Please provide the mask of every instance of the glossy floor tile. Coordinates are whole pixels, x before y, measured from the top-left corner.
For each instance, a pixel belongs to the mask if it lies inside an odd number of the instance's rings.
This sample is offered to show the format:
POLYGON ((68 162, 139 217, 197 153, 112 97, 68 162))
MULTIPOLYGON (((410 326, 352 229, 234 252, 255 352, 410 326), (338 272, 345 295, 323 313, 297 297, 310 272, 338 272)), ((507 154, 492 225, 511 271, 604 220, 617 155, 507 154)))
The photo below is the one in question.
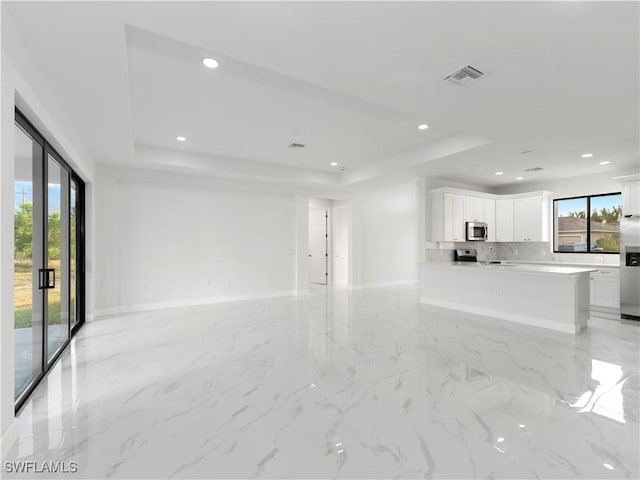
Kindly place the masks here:
POLYGON ((357 291, 314 289, 310 296, 230 303, 114 317, 87 324, 19 416, 19 437, 6 460, 77 462, 78 473, 57 475, 63 478, 639 478, 639 361, 640 325, 593 318, 588 331, 576 336, 419 305, 417 287, 357 291))

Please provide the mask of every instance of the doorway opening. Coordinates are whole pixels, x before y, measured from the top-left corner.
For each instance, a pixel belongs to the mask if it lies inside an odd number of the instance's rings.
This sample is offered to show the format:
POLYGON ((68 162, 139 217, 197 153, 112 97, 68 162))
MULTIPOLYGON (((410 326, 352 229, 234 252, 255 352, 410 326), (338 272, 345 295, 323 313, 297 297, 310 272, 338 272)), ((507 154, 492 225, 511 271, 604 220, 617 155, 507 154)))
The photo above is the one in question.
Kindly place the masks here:
POLYGON ((351 205, 345 202, 327 199, 309 199, 308 227, 309 283, 317 285, 338 285, 347 286, 350 282, 350 270, 349 263, 351 220, 351 205))

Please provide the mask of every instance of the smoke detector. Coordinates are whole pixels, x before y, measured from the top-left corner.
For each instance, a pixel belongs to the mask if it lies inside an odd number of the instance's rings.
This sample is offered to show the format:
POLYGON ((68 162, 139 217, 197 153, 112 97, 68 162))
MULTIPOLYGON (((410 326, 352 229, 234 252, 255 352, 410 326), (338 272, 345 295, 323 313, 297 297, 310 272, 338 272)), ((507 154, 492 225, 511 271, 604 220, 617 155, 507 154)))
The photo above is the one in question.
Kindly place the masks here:
POLYGON ((443 79, 447 81, 461 87, 467 86, 473 83, 485 74, 473 66, 468 65, 451 74, 443 79))
POLYGON ((544 169, 541 167, 534 167, 532 168, 526 169, 525 172, 536 172, 541 171, 544 169))
POLYGON ((304 148, 305 146, 304 144, 294 143, 296 142, 289 144, 288 148, 304 148))

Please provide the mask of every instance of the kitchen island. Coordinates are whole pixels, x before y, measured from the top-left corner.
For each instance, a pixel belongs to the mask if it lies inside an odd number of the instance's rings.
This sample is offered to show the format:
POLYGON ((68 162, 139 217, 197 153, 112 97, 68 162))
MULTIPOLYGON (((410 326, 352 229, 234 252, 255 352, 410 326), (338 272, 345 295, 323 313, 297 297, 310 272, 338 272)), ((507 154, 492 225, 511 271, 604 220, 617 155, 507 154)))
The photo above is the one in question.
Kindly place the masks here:
POLYGON ((478 262, 444 262, 440 263, 425 263, 421 265, 421 303, 469 312, 573 334, 577 333, 586 328, 589 316, 589 273, 598 269, 587 267, 572 267, 524 264, 486 264, 478 262))

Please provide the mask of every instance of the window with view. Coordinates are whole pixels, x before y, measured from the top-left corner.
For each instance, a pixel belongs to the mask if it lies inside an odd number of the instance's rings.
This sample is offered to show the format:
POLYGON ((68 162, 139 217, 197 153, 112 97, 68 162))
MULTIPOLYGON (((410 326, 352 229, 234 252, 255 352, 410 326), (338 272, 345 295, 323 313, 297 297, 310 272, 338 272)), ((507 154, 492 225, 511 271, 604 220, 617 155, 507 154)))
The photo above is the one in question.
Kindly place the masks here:
POLYGON ((621 193, 604 194, 554 200, 554 252, 563 253, 619 253, 620 241, 619 227, 622 211, 622 198, 621 193))

